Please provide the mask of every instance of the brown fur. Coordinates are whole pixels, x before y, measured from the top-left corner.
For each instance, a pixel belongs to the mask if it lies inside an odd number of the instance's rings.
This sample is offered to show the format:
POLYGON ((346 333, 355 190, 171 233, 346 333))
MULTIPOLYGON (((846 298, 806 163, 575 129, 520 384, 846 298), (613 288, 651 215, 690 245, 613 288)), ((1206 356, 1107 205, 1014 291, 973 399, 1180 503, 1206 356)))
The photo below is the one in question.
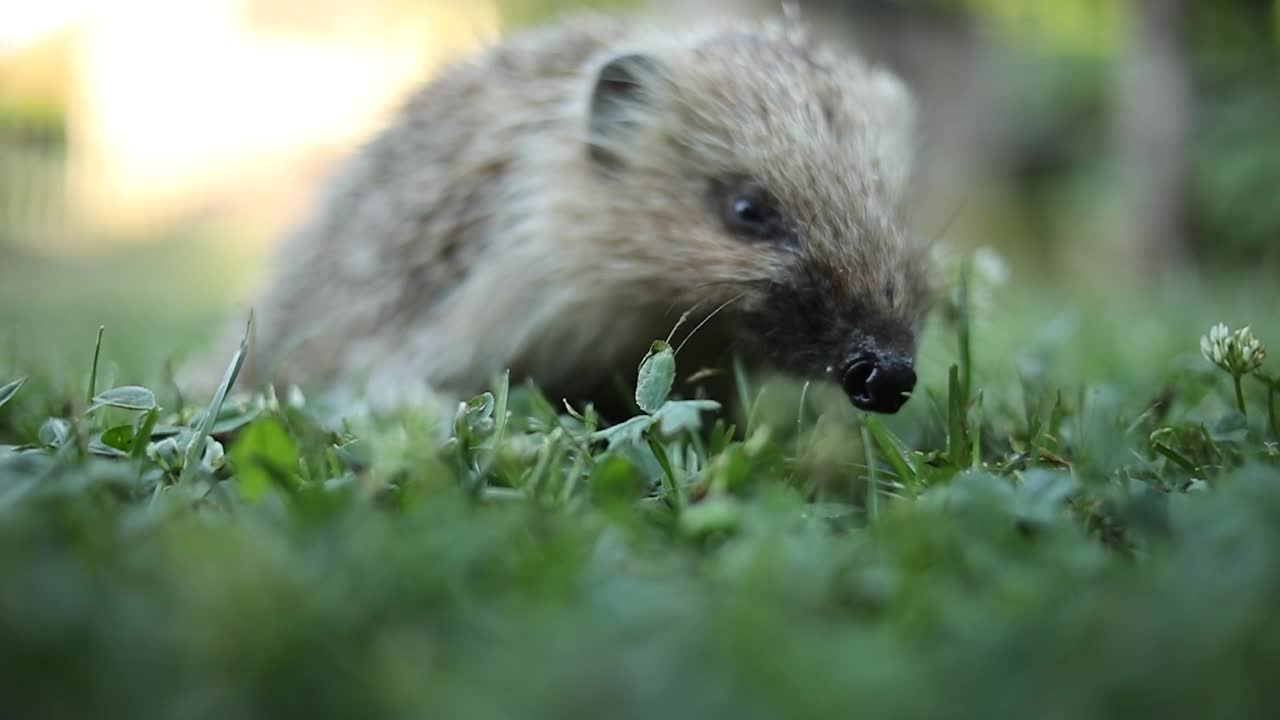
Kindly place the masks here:
POLYGON ((926 300, 922 249, 904 234, 898 212, 910 164, 914 112, 909 95, 893 76, 813 43, 792 24, 724 24, 672 33, 599 18, 582 18, 516 35, 444 71, 409 99, 395 121, 342 167, 305 222, 285 240, 268 287, 254 305, 258 322, 248 382, 349 383, 391 400, 415 382, 461 397, 481 391, 505 367, 558 395, 589 396, 616 370, 630 377, 650 339, 665 336, 681 312, 696 306, 694 321, 725 301, 732 304, 702 333, 705 347, 743 339, 774 367, 820 377, 851 344, 870 337, 914 353, 914 337, 926 300), (796 236, 791 244, 745 239, 728 232, 712 198, 715 181, 752 177, 776 198, 796 236), (657 62, 639 101, 623 105, 616 130, 592 137, 593 90, 601 67, 633 52, 657 62), (591 144, 617 163, 608 167, 587 150, 591 144))

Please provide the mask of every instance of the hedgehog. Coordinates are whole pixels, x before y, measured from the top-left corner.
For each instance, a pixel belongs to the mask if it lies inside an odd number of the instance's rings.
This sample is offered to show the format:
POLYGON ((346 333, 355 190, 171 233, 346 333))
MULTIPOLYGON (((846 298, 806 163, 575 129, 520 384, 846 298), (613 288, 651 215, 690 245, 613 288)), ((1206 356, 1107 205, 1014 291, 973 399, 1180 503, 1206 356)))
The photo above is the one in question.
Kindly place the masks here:
POLYGON ((796 19, 714 21, 678 30, 593 14, 515 31, 439 72, 410 95, 386 125, 342 163, 300 224, 283 239, 265 287, 254 301, 254 349, 242 375, 249 383, 327 384, 393 400, 415 383, 458 398, 480 393, 504 370, 556 397, 599 401, 682 316, 699 330, 684 353, 713 366, 735 353, 749 367, 838 384, 855 407, 878 413, 897 413, 915 389, 917 340, 930 302, 927 248, 907 231, 905 219, 917 114, 914 96, 893 72, 815 40, 796 19))

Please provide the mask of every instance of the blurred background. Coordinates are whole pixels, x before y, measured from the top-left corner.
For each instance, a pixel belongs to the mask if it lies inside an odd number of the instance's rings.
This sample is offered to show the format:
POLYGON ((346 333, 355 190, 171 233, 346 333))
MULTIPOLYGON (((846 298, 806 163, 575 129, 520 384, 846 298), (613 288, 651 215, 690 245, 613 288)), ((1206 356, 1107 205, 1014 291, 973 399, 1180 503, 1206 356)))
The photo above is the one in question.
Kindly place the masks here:
MULTIPOLYGON (((263 259, 335 162, 378 126, 409 88, 449 61, 513 26, 543 21, 586 4, 666 17, 777 13, 779 3, 760 0, 618 0, 592 3, 544 0, 12 0, 0 4, 0 309, 6 347, 21 348, 34 334, 83 333, 103 322, 164 327, 175 343, 198 336, 227 304, 242 298, 262 272, 263 259)), ((822 31, 903 74, 923 100, 920 176, 912 202, 918 233, 945 236, 960 247, 991 246, 1005 256, 1014 280, 1034 289, 1052 283, 1087 291, 1095 299, 1157 283, 1182 282, 1188 303, 1206 276, 1274 289, 1280 260, 1280 0, 812 0, 797 3, 822 31)))

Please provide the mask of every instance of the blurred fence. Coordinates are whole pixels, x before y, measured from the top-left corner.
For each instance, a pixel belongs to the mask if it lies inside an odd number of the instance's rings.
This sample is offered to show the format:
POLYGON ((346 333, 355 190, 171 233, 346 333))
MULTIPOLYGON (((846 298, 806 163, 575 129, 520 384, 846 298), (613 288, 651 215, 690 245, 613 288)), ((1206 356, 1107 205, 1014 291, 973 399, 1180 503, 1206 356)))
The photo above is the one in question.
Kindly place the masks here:
POLYGON ((61 242, 66 238, 72 221, 69 204, 66 140, 65 127, 61 121, 42 118, 10 117, 0 114, 0 244, 8 245, 20 242, 26 245, 40 247, 61 242))

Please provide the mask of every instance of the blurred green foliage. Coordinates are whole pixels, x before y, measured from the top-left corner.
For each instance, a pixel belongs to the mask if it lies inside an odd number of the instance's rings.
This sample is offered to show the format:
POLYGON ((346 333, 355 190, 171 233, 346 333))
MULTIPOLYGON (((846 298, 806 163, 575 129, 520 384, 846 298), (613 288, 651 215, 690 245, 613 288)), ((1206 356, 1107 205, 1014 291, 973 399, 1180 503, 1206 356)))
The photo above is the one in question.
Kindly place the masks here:
POLYGON ((1202 317, 1252 322, 1263 341, 1280 337, 1273 290, 1217 291, 1186 307, 1167 297, 1065 317, 1060 297, 1042 287, 993 291, 990 314, 932 327, 922 388, 903 416, 871 419, 820 390, 766 386, 746 417, 672 413, 670 352, 660 344, 641 373, 641 405, 683 419, 667 430, 647 421, 628 432, 599 433, 592 413, 568 413, 528 387, 497 386, 444 419, 415 406, 383 415, 284 390, 233 393, 226 403, 177 396, 154 370, 171 342, 154 326, 125 324, 108 330, 93 390, 93 336, 15 367, 1 363, 1 400, 0 454, 0 687, 7 715, 39 718, 214 717, 683 718, 904 717, 999 718, 1268 717, 1280 699, 1270 671, 1280 657, 1280 618, 1270 607, 1280 584, 1280 435, 1266 409, 1280 387, 1249 379, 1247 418, 1235 410, 1228 383, 1197 352, 1202 317), (216 441, 184 457, 183 443, 197 427, 216 441), (969 391, 946 377, 956 363, 976 368, 969 391), (952 343, 961 326, 973 333, 972 357, 952 343), (66 384, 48 382, 60 365, 79 366, 66 384))
POLYGON ((1194 149, 1195 173, 1194 216, 1197 257, 1203 263, 1229 266, 1262 264, 1280 270, 1280 203, 1275 202, 1275 189, 1280 187, 1280 22, 1280 4, 1255 2, 1243 3, 1193 3, 1194 62, 1198 100, 1198 128, 1194 149))
MULTIPOLYGON (((937 0, 943 7, 963 6, 997 28, 1007 46, 994 70, 1007 83, 1018 119, 1007 142, 1015 150, 1005 190, 1030 223, 1024 236, 1001 238, 1002 246, 1019 255, 1039 244, 1041 258, 1057 242, 1075 242, 1072 233, 1052 230, 1075 227, 1091 208, 1106 207, 1118 168, 1114 145, 1109 145, 1111 93, 1133 19, 1130 4, 1076 0, 1032 4, 994 0, 937 0)), ((1280 4, 1269 0, 1226 0, 1222 2, 1187 2, 1185 50, 1193 97, 1189 154, 1191 185, 1186 217, 1193 256, 1200 267, 1280 267, 1280 205, 1270 199, 1280 182, 1280 28, 1280 4)))
POLYGON ((639 0, 499 0, 498 4, 505 24, 512 26, 526 25, 544 21, 560 13, 567 11, 606 11, 632 8, 640 4, 639 0))
POLYGON ((6 138, 25 139, 31 142, 55 144, 60 145, 66 143, 66 117, 63 109, 57 105, 46 103, 35 103, 0 97, 0 132, 6 138))
MULTIPOLYGON (((0 700, 7 718, 306 717, 592 718, 957 717, 992 718, 1271 717, 1280 700, 1271 672, 1280 655, 1280 617, 1272 609, 1280 583, 1280 454, 1274 355, 1244 387, 1248 415, 1238 412, 1229 381, 1200 355, 1196 341, 1212 322, 1246 325, 1280 349, 1280 291, 1273 274, 1280 208, 1268 195, 1280 182, 1274 3, 1198 4, 1193 42, 1197 84, 1195 241, 1212 279, 1082 297, 1019 273, 969 315, 933 318, 920 357, 921 390, 900 416, 873 419, 853 412, 837 391, 782 381, 751 387, 745 409, 704 413, 666 398, 670 356, 659 346, 640 389, 645 415, 605 432, 527 387, 498 387, 445 418, 415 407, 382 416, 283 388, 239 392, 211 411, 208 398, 183 398, 169 382, 168 365, 200 342, 243 276, 202 237, 114 256, 60 262, 4 251, 0 282, 0 700), (93 344, 99 324, 107 326, 98 363, 93 344)), ((1097 3, 1043 3, 1036 12, 1071 11, 1060 47, 1005 48, 1007 85, 1024 110, 1010 182, 1026 225, 993 241, 1014 246, 1041 240, 1106 189, 1105 120, 1109 44, 1090 39, 1090 6, 1109 24, 1115 16, 1097 3)), ((973 0, 973 8, 1011 18, 1030 4, 973 0)), ((533 22, 551 3, 511 3, 512 21, 533 22)))

